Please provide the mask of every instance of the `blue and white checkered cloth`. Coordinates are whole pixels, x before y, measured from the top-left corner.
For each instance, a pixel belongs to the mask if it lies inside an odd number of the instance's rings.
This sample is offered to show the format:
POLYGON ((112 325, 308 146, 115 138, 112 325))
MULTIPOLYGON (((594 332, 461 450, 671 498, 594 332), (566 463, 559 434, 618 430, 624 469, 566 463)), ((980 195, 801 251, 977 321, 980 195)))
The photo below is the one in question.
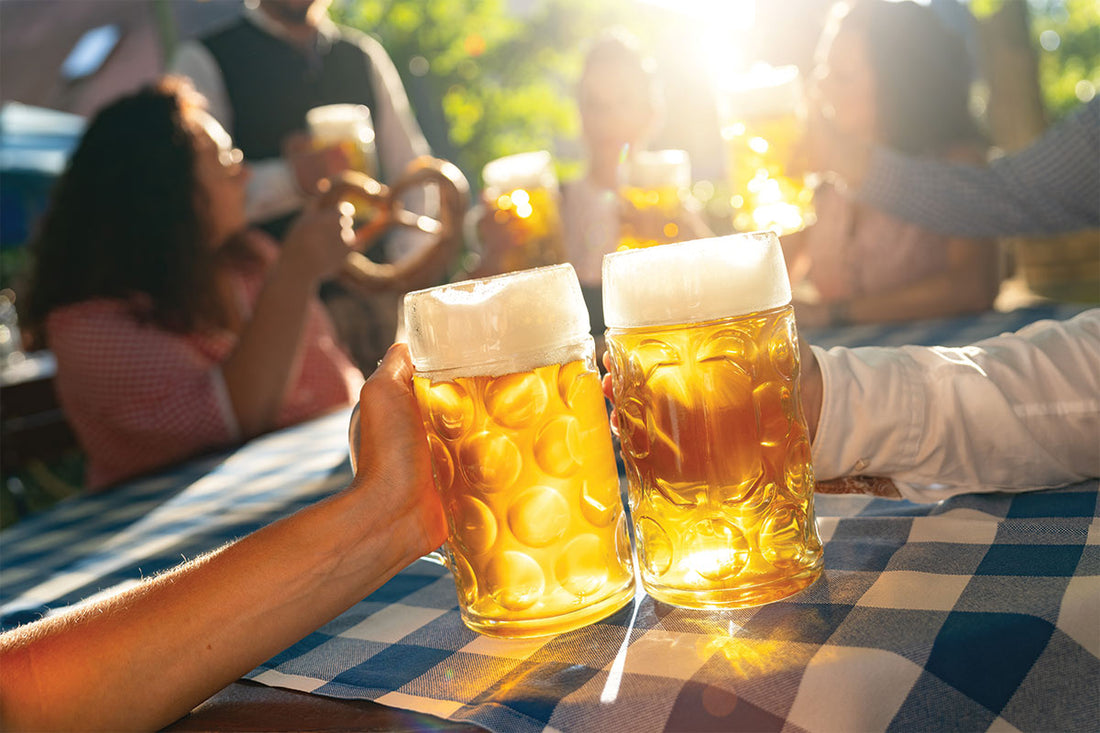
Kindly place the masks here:
MULTIPOLYGON (((373 700, 499 731, 699 730, 874 731, 907 730, 1096 731, 1100 708, 1100 485, 1094 482, 1028 494, 962 495, 930 506, 861 497, 817 496, 818 524, 825 546, 825 573, 807 592, 760 608, 723 612, 689 611, 660 604, 645 595, 605 620, 574 632, 537 640, 497 640, 477 635, 461 624, 453 582, 444 568, 419 560, 366 599, 247 675, 258 682, 335 697, 373 700)), ((0 533, 0 623, 9 628, 97 594, 113 592, 222 544, 339 489, 351 478, 346 456, 346 411, 256 440, 237 451, 200 459, 105 494, 69 501, 0 533)), ((895 337, 907 343, 930 342, 912 329, 895 337)))

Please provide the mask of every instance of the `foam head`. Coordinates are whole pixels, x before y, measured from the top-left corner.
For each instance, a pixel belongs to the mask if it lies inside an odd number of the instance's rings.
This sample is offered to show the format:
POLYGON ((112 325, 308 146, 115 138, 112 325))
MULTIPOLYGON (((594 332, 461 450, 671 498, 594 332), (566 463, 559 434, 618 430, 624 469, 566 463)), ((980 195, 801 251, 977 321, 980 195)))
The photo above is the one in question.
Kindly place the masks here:
POLYGON ((603 262, 603 299, 605 322, 609 328, 647 327, 702 322, 761 311, 786 305, 791 301, 791 290, 779 240, 773 232, 755 232, 617 252, 605 256, 603 262))
POLYGON ((720 96, 724 107, 724 116, 728 119, 741 119, 779 115, 798 111, 802 104, 802 84, 797 66, 757 67, 748 73, 736 77, 725 84, 720 96))
POLYGON ((670 185, 685 189, 691 185, 691 173, 690 160, 687 152, 683 150, 670 149, 654 151, 638 151, 626 165, 625 172, 628 185, 651 189, 655 189, 670 185))
POLYGON ((419 373, 453 371, 453 376, 495 376, 523 371, 557 362, 562 351, 574 346, 587 344, 589 337, 589 319, 576 274, 571 265, 564 264, 519 271, 480 280, 465 281, 408 293, 403 299, 408 342, 414 366, 419 373))
POLYGON ((491 161, 484 166, 482 173, 486 189, 506 193, 517 189, 540 188, 556 188, 557 180, 553 168, 551 155, 547 150, 510 155, 491 161))
POLYGON ((313 108, 307 112, 306 117, 311 136, 323 143, 332 144, 350 140, 357 140, 363 143, 371 143, 375 138, 369 108, 363 105, 351 104, 333 104, 313 108))

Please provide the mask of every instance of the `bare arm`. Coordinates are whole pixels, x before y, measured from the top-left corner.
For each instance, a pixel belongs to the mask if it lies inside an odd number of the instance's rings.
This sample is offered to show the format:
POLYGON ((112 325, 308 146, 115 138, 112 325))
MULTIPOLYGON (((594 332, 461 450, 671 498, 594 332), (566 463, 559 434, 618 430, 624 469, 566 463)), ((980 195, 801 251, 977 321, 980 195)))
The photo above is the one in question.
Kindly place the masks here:
POLYGON ((349 220, 332 207, 324 208, 313 200, 292 228, 257 300, 251 318, 242 332, 236 348, 222 366, 222 371, 242 435, 246 437, 258 434, 272 427, 286 390, 299 368, 304 334, 311 300, 321 280, 335 273, 346 257, 354 237, 349 220))
POLYGON ((359 470, 349 489, 224 548, 112 598, 0 635, 0 727, 7 730, 76 729, 158 729, 183 715, 196 704, 369 594, 407 564, 441 543, 447 531, 432 480, 426 440, 411 389, 412 368, 404 345, 395 346, 361 392, 361 441, 358 454, 359 470))
POLYGON ((899 289, 853 299, 848 305, 847 319, 854 323, 862 323, 945 317, 990 309, 999 287, 998 248, 995 241, 954 238, 945 243, 948 250, 948 269, 899 289))

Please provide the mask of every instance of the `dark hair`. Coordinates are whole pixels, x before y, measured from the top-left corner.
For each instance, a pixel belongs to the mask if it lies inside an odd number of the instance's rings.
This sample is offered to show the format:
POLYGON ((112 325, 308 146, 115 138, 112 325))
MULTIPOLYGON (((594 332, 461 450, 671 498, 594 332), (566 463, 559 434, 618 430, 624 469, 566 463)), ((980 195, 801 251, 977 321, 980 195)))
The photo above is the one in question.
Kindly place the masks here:
POLYGON ((840 21, 842 29, 853 25, 862 31, 866 41, 876 85, 877 113, 883 143, 901 152, 914 155, 941 153, 953 145, 985 142, 969 109, 972 66, 963 38, 943 24, 932 9, 911 1, 857 0, 840 21))
POLYGON ((32 246, 33 259, 26 317, 33 332, 44 338, 47 314, 58 307, 99 297, 132 299, 142 293, 149 303, 138 315, 173 331, 190 331, 209 317, 221 320, 213 293, 213 248, 206 245, 207 232, 203 200, 196 187, 194 134, 187 124, 187 116, 203 106, 203 100, 184 79, 169 77, 109 104, 94 116, 57 184, 32 246))

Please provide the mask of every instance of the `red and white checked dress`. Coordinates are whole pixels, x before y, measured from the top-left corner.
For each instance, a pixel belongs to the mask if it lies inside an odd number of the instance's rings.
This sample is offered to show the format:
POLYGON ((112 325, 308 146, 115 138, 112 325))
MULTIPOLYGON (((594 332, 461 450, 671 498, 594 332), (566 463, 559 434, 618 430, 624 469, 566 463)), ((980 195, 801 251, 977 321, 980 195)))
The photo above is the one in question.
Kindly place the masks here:
MULTIPOLYGON (((93 299, 57 309, 47 317, 48 342, 57 360, 56 390, 61 404, 87 455, 85 483, 90 490, 99 490, 121 480, 171 464, 207 450, 239 443, 241 437, 220 366, 236 345, 238 336, 230 331, 179 334, 140 320, 135 314, 136 303, 119 299, 93 299)), ((313 298, 300 347, 302 355, 277 414, 276 428, 291 425, 353 402, 364 379, 336 343, 333 328, 319 300, 313 298)), ((243 304, 254 305, 262 287, 267 267, 255 267, 234 272, 234 285, 243 304)), ((275 248, 266 242, 253 242, 271 263, 275 248)))

